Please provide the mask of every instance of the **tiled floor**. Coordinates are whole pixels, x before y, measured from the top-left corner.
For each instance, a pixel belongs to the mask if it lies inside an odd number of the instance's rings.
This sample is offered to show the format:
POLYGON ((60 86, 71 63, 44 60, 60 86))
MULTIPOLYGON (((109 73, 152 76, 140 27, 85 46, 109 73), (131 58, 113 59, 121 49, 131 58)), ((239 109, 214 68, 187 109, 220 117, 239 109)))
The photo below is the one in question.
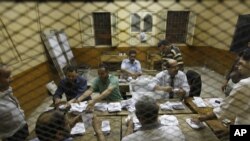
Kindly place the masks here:
MULTIPOLYGON (((187 70, 191 69, 196 71, 201 74, 202 84, 202 88, 201 97, 224 97, 224 95, 221 90, 221 87, 224 82, 225 81, 223 76, 217 73, 206 68, 194 67, 192 68, 184 68, 187 70)), ((28 121, 29 126, 29 130, 32 131, 34 130, 36 121, 38 117, 44 110, 48 108, 52 101, 50 96, 48 98, 44 100, 43 104, 36 109, 30 116, 27 121, 28 121)))

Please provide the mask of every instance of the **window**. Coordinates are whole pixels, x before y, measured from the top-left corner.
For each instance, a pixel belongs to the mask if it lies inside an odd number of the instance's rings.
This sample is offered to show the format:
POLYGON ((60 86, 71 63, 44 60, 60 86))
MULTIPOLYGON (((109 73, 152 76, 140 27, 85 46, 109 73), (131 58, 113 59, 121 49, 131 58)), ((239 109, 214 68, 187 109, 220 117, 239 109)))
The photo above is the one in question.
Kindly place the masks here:
POLYGON ((142 32, 140 31, 147 32, 152 32, 153 23, 152 14, 147 12, 139 12, 137 13, 132 13, 131 18, 131 32, 142 32))
POLYGON ((187 36, 188 30, 189 16, 190 12, 188 11, 168 11, 167 16, 166 33, 166 39, 173 43, 186 43, 187 36))
POLYGON ((98 45, 112 45, 112 41, 111 37, 112 39, 111 32, 111 14, 108 12, 104 12, 100 13, 93 13, 94 28, 95 44, 98 45))

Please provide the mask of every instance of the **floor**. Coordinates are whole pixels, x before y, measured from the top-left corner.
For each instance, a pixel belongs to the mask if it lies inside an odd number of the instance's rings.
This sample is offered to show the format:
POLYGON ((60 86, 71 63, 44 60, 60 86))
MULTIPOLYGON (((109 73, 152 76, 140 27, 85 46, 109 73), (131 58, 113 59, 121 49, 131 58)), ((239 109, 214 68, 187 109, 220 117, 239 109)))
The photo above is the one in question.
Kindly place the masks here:
MULTIPOLYGON (((225 80, 224 76, 221 75, 215 72, 204 67, 203 68, 197 67, 193 67, 191 68, 184 68, 187 70, 191 69, 196 71, 201 75, 202 83, 202 88, 201 97, 220 97, 224 98, 224 95, 221 90, 221 87, 225 80)), ((36 121, 39 115, 48 108, 51 103, 52 102, 51 97, 49 97, 45 99, 42 105, 37 108, 30 116, 27 121, 29 126, 29 130, 32 131, 34 130, 36 121)))

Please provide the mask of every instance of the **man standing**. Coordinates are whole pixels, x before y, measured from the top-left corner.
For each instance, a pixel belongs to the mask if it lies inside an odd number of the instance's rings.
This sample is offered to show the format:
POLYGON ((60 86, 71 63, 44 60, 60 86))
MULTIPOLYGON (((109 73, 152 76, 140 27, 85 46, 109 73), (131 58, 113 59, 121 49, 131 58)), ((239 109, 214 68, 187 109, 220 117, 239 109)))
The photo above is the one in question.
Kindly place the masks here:
POLYGON ((79 101, 80 101, 91 95, 94 92, 99 92, 100 94, 92 100, 90 100, 86 109, 88 111, 94 110, 93 109, 93 108, 96 102, 103 100, 112 101, 118 101, 123 99, 120 93, 118 78, 116 76, 110 75, 108 69, 106 65, 102 64, 99 67, 98 72, 98 76, 94 81, 91 87, 81 96, 76 100, 79 101))
POLYGON ((0 122, 0 139, 2 139, 8 141, 24 141, 29 134, 28 130, 28 126, 25 120, 25 117, 23 111, 20 107, 19 103, 15 97, 14 97, 12 89, 10 86, 11 76, 11 70, 4 64, 0 64, 0 122))
POLYGON ((238 70, 241 75, 241 79, 233 88, 228 97, 227 97, 223 100, 221 105, 213 110, 214 111, 205 115, 202 115, 193 119, 194 122, 199 122, 208 120, 213 118, 226 119, 224 118, 230 119, 234 119, 235 117, 235 121, 234 124, 239 125, 249 125, 250 123, 250 103, 249 105, 250 97, 250 92, 249 94, 250 86, 250 49, 248 48, 243 51, 243 52, 238 64, 238 70))
POLYGON ((141 67, 141 65, 139 61, 135 59, 136 57, 136 51, 134 50, 130 50, 129 53, 129 57, 128 59, 124 59, 122 62, 121 67, 121 71, 123 72, 123 76, 126 78, 130 76, 133 78, 136 78, 142 74, 141 67))
MULTIPOLYGON (((66 78, 62 79, 57 89, 53 98, 55 103, 55 105, 57 105, 61 102, 62 94, 64 93, 66 94, 66 98, 69 103, 74 101, 79 97, 86 91, 87 87, 87 81, 82 77, 77 74, 77 68, 73 66, 67 66, 65 70, 66 78)), ((86 98, 82 100, 90 100, 90 97, 84 97, 86 98)))
POLYGON ((183 71, 184 69, 184 65, 182 55, 180 49, 178 47, 174 46, 167 41, 165 40, 161 40, 158 44, 158 48, 159 48, 161 52, 162 60, 167 59, 173 59, 177 61, 178 63, 179 70, 183 71))
POLYGON ((158 90, 162 91, 167 92, 166 96, 170 98, 170 99, 179 96, 181 100, 182 99, 188 96, 190 89, 187 79, 187 78, 184 72, 178 70, 178 65, 176 60, 172 59, 168 59, 163 63, 163 67, 167 70, 164 70, 156 75, 151 84, 149 84, 149 88, 153 90, 158 90))

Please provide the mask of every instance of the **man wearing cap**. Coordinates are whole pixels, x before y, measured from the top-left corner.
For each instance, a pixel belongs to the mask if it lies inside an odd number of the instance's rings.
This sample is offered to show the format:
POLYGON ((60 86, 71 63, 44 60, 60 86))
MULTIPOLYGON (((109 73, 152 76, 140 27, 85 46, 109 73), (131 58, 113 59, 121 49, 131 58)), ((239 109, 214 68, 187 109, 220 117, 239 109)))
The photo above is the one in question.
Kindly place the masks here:
POLYGON ((160 42, 159 40, 158 47, 159 48, 161 52, 162 60, 167 59, 172 59, 176 60, 178 64, 179 70, 183 71, 184 69, 184 65, 181 52, 179 48, 173 45, 169 42, 165 40, 161 40, 160 42))

